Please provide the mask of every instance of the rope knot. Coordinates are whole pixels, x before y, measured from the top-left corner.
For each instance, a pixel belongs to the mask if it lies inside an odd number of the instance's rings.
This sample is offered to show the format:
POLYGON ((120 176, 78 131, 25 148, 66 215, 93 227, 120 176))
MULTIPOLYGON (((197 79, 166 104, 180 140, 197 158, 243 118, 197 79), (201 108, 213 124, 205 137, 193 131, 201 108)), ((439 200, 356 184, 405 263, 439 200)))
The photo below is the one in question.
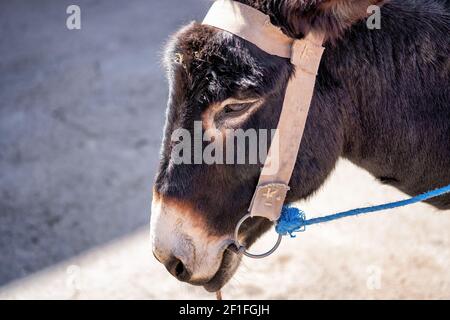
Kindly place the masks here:
POLYGON ((282 210, 281 215, 278 221, 275 229, 277 233, 283 236, 289 234, 291 238, 295 238, 294 232, 301 232, 305 231, 305 213, 297 208, 288 206, 283 206, 282 210))

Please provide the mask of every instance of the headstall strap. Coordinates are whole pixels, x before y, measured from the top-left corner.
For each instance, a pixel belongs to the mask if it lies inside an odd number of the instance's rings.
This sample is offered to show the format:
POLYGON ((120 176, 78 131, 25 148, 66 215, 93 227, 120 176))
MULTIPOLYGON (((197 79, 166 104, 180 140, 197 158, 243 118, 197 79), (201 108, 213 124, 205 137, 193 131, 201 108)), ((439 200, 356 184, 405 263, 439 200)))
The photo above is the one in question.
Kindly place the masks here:
POLYGON ((276 132, 274 136, 252 200, 249 209, 249 215, 264 217, 272 221, 278 220, 289 188, 289 184, 297 158, 313 94, 317 74, 324 49, 323 45, 325 35, 311 32, 304 38, 300 40, 293 39, 284 34, 279 28, 271 24, 269 16, 251 7, 232 0, 216 0, 212 6, 202 24, 210 25, 233 34, 250 42, 269 54, 289 58, 295 67, 295 71, 288 83, 276 132))

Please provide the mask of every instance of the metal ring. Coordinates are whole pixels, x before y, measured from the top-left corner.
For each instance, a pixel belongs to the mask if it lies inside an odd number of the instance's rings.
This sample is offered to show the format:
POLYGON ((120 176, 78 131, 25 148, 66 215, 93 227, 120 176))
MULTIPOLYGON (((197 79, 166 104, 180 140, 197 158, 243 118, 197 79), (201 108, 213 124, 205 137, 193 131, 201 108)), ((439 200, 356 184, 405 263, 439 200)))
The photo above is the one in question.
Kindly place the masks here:
POLYGON ((269 256, 276 251, 280 244, 282 239, 282 235, 280 234, 279 233, 277 241, 273 248, 266 252, 261 254, 253 254, 245 250, 247 249, 239 243, 238 236, 240 227, 244 221, 251 217, 251 215, 250 214, 246 214, 238 223, 236 226, 234 236, 235 240, 234 240, 239 252, 242 252, 245 256, 256 259, 260 259, 269 256))

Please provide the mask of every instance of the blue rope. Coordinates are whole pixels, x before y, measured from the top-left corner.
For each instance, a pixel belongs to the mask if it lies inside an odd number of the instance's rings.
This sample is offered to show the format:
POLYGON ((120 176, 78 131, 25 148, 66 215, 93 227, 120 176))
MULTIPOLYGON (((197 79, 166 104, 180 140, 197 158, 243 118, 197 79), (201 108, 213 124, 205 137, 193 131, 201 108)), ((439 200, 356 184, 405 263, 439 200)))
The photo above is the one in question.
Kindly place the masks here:
POLYGON ((325 216, 316 218, 308 219, 305 218, 305 213, 297 208, 289 206, 283 206, 280 218, 277 222, 276 228, 276 232, 282 235, 287 235, 288 233, 291 237, 295 237, 292 232, 300 232, 304 231, 306 226, 316 224, 327 222, 347 217, 379 211, 391 209, 409 205, 423 201, 449 193, 450 193, 450 185, 427 192, 409 199, 389 203, 385 204, 355 209, 325 216))

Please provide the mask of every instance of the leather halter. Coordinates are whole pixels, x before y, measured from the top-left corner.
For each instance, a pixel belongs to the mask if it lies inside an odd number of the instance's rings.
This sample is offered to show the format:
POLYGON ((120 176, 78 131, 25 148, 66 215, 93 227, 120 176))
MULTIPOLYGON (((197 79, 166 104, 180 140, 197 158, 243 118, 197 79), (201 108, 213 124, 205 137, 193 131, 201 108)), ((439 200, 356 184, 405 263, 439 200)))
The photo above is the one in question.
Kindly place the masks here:
MULTIPOLYGON (((278 220, 289 188, 289 184, 296 162, 314 90, 316 77, 324 50, 323 43, 325 35, 311 32, 299 40, 288 37, 277 27, 271 24, 269 16, 256 9, 232 0, 217 0, 213 4, 202 23, 231 33, 252 43, 267 53, 281 57, 288 58, 295 67, 295 71, 287 85, 283 105, 276 132, 273 139, 252 200, 249 209, 249 214, 242 219, 236 229, 236 241, 239 245, 237 237, 240 224, 247 218, 257 216, 264 217, 272 221, 278 220)), ((258 258, 266 255, 257 256, 246 253, 251 257, 258 258)))

